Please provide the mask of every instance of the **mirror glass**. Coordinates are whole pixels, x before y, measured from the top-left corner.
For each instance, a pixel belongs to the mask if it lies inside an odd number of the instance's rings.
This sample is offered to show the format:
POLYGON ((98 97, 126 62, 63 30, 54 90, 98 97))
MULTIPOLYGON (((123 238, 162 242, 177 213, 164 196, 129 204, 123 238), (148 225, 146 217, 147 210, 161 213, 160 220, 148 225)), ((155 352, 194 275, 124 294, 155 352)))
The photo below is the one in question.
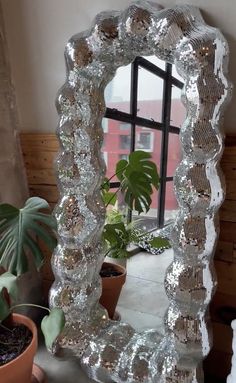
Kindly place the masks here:
MULTIPOLYGON (((146 231, 154 233, 172 222, 176 215, 178 207, 173 188, 173 177, 175 170, 181 159, 181 151, 179 139, 179 130, 185 118, 186 111, 181 101, 181 93, 183 85, 183 81, 174 67, 168 64, 154 56, 136 58, 134 62, 118 69, 116 75, 106 88, 105 93, 105 99, 107 111, 102 123, 104 132, 103 152, 107 167, 107 177, 111 178, 115 173, 116 162, 122 159, 128 159, 129 154, 134 150, 142 150, 150 153, 157 166, 161 181, 159 190, 153 192, 151 208, 147 213, 139 215, 135 211, 129 219, 146 231)), ((173 259, 173 249, 168 249, 159 254, 154 255, 136 246, 134 250, 135 255, 129 258, 126 265, 127 269, 127 278, 119 300, 117 309, 121 316, 122 320, 129 323, 138 330, 157 328, 162 331, 163 316, 168 306, 168 301, 164 289, 164 278, 166 269, 173 259)), ((117 177, 113 177, 111 181, 112 191, 116 191, 119 186, 117 177)), ((119 199, 118 209, 124 210, 123 200, 119 199)))

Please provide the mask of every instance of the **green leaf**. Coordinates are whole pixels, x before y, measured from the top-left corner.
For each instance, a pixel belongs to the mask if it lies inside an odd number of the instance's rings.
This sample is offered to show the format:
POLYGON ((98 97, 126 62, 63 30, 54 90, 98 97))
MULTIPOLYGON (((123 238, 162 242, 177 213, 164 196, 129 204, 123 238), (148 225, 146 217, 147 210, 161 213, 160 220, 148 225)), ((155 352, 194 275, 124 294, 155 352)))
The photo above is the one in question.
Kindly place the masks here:
POLYGON ((32 212, 43 209, 50 209, 50 206, 46 200, 39 197, 31 197, 26 201, 25 205, 24 210, 30 212, 32 212))
MULTIPOLYGON (((16 283, 17 277, 9 272, 4 272, 0 277, 0 292, 5 287, 7 290, 10 296, 15 300, 17 299, 17 281, 16 283)), ((0 311, 1 313, 1 308, 0 311)))
POLYGON ((7 318, 9 316, 10 312, 10 308, 7 302, 5 296, 3 288, 0 293, 0 322, 1 322, 7 318))
POLYGON ((130 257, 130 253, 125 249, 119 248, 121 249, 114 248, 110 248, 110 250, 108 254, 109 257, 119 259, 129 258, 130 257))
POLYGON ((128 161, 123 159, 121 159, 116 165, 116 172, 117 178, 121 181, 123 180, 124 176, 124 172, 128 165, 128 161))
POLYGON ((65 324, 65 317, 63 311, 59 308, 55 308, 50 311, 50 314, 44 317, 41 323, 41 328, 44 335, 46 347, 49 349, 51 349, 54 342, 63 329, 65 324))
POLYGON ((19 275, 28 270, 26 252, 29 248, 36 264, 39 267, 42 263, 40 260, 41 252, 36 241, 37 237, 41 238, 47 246, 53 249, 57 243, 52 229, 56 228, 56 220, 49 214, 43 213, 38 210, 43 209, 49 209, 49 204, 44 199, 37 197, 31 197, 26 201, 25 205, 22 209, 18 209, 8 204, 4 204, 0 205, 0 235, 1 239, 0 244, 0 265, 2 265, 13 274, 19 275))
POLYGON ((121 223, 107 224, 104 226, 103 237, 111 246, 115 246, 114 245, 122 247, 128 242, 129 238, 127 231, 123 222, 119 222, 121 223))
POLYGON ((156 237, 154 238, 148 243, 152 246, 151 247, 159 249, 157 248, 168 248, 170 247, 170 243, 169 242, 166 238, 156 237))
POLYGON ((123 213, 115 209, 110 209, 112 210, 108 210, 106 216, 106 224, 110 224, 119 223, 123 222, 124 224, 126 217, 126 215, 122 214, 123 213))
POLYGON ((129 253, 126 249, 131 240, 131 231, 129 227, 124 224, 124 222, 120 222, 118 223, 106 224, 104 227, 103 235, 103 239, 104 239, 108 247, 108 251, 107 251, 109 256, 115 258, 125 258, 129 257, 129 253))
POLYGON ((158 189, 159 185, 159 177, 156 165, 151 159, 151 154, 143 151, 137 151, 129 154, 129 161, 124 160, 120 160, 117 164, 116 168, 116 172, 117 176, 121 183, 121 190, 124 195, 124 199, 128 206, 131 210, 135 210, 139 213, 146 212, 150 209, 150 206, 152 201, 151 196, 153 192, 153 187, 158 189))
POLYGON ((9 204, 3 204, 1 205, 0 206, 0 221, 5 220, 6 218, 10 219, 15 218, 18 212, 18 209, 13 206, 9 204))
POLYGON ((101 190, 104 191, 109 191, 110 187, 110 183, 107 177, 105 177, 103 182, 101 186, 101 190))
POLYGON ((102 193, 102 195, 103 201, 106 206, 110 205, 114 206, 117 200, 117 198, 116 193, 108 192, 104 192, 106 193, 102 193))
POLYGON ((25 243, 26 245, 29 249, 34 255, 34 259, 35 265, 37 269, 40 269, 43 264, 44 259, 43 256, 42 252, 36 241, 33 240, 33 238, 27 237, 25 239, 25 243))

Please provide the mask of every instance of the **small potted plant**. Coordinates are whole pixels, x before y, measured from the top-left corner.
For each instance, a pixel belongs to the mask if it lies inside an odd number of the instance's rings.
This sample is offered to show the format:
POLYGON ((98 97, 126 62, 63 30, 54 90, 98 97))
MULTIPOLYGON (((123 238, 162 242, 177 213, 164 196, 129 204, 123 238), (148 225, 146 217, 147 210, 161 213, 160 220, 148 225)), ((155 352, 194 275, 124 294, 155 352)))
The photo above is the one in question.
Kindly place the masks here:
POLYGON ((18 296, 18 303, 28 301, 38 303, 42 303, 42 279, 40 274, 40 270, 44 261, 44 257, 39 244, 39 238, 52 251, 57 243, 54 230, 56 229, 56 219, 51 215, 49 204, 44 199, 37 197, 32 197, 28 199, 23 207, 19 209, 9 204, 4 203, 0 205, 0 264, 4 269, 17 276, 18 289, 20 292, 18 296))
MULTIPOLYGON (((151 248, 165 248, 169 247, 169 241, 165 238, 156 237, 142 230, 137 228, 135 224, 126 222, 126 218, 127 214, 123 214, 118 208, 114 209, 114 205, 118 204, 119 192, 126 205, 128 210, 135 211, 139 214, 144 212, 148 212, 152 201, 151 197, 154 187, 157 191, 159 187, 159 177, 156 165, 151 159, 151 154, 143 151, 137 151, 130 154, 128 161, 123 159, 118 162, 116 166, 116 172, 109 180, 105 179, 102 188, 102 196, 107 208, 106 221, 103 232, 103 237, 105 245, 106 251, 105 255, 117 260, 124 260, 126 265, 126 260, 133 254, 129 247, 134 244, 138 244, 145 239, 151 248), (114 192, 110 192, 110 181, 116 175, 120 182, 119 188, 114 192)), ((103 289, 100 302, 108 311, 110 318, 113 318, 121 290, 126 278, 126 268, 119 263, 104 262, 102 268, 101 273, 103 289)))
MULTIPOLYGON (((32 320, 25 316, 12 313, 20 305, 11 306, 11 300, 17 293, 16 277, 9 272, 5 272, 0 277, 0 383, 32 383, 32 375, 35 371, 39 377, 40 368, 33 368, 33 361, 37 348, 37 328, 32 320)), ((57 308, 50 310, 46 308, 39 306, 41 308, 48 311, 49 315, 45 316, 41 323, 41 328, 44 335, 47 348, 51 349, 57 337, 63 329, 65 322, 63 311, 57 308)), ((30 304, 19 304, 29 306, 30 304)))

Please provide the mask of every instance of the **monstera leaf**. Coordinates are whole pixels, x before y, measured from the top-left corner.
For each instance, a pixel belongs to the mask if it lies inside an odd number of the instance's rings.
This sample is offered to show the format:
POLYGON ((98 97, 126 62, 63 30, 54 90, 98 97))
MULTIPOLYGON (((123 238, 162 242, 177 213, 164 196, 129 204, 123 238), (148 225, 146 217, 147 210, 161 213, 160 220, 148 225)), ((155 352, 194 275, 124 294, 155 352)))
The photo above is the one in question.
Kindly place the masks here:
POLYGON ((159 185, 159 177, 157 169, 155 163, 150 160, 151 156, 149 153, 142 151, 135 151, 129 155, 129 161, 124 160, 120 160, 117 164, 116 169, 116 174, 121 184, 121 192, 123 192, 125 201, 131 210, 135 210, 139 213, 146 212, 150 209, 150 206, 152 201, 151 196, 153 192, 153 187, 158 189, 159 185))
POLYGON ((33 257, 36 267, 40 268, 43 261, 43 256, 37 241, 38 236, 52 250, 56 244, 56 239, 51 229, 56 229, 56 220, 49 214, 40 212, 41 209, 48 209, 49 207, 48 203, 43 199, 36 197, 32 197, 27 200, 24 207, 20 209, 8 204, 4 204, 0 205, 0 264, 11 273, 16 275, 20 275, 28 270, 27 254, 30 253, 33 257))

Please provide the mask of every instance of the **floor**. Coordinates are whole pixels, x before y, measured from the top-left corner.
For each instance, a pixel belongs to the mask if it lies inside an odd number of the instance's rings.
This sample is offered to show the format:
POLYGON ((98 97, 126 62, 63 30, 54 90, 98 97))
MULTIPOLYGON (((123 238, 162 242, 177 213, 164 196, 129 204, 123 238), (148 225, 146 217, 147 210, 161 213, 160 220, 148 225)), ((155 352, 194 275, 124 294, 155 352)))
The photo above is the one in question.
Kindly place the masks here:
POLYGON ((118 310, 122 316, 122 320, 129 323, 138 330, 141 330, 149 328, 156 328, 161 329, 164 314, 168 305, 168 301, 164 289, 164 278, 166 269, 173 259, 173 253, 172 249, 168 249, 163 253, 159 255, 152 255, 145 252, 141 252, 128 260, 127 271, 127 280, 121 294, 118 305, 118 310))
MULTIPOLYGON (((168 301, 164 289, 163 282, 166 269, 171 262, 174 254, 170 248, 160 255, 151 255, 145 252, 141 252, 129 259, 127 266, 127 280, 121 294, 118 305, 118 310, 121 315, 122 320, 129 323, 138 330, 150 328, 158 328, 159 331, 163 331, 162 322, 164 313, 168 305, 168 301)), ((43 367, 48 377, 48 383, 87 383, 91 382, 80 368, 77 362, 57 360, 48 353, 43 346, 40 346, 35 362, 43 367)))

